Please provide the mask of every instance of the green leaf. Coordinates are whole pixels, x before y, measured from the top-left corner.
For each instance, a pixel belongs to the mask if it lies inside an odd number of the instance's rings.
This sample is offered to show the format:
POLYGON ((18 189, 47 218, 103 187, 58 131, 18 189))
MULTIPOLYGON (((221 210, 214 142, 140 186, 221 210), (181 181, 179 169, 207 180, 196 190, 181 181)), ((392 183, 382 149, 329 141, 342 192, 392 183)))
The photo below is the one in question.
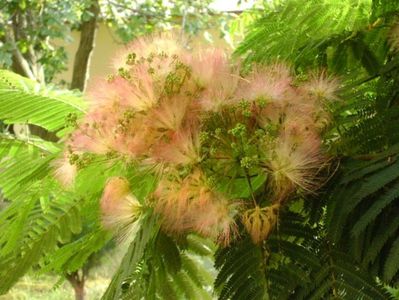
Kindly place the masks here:
POLYGON ((159 230, 159 226, 155 217, 151 214, 147 214, 141 221, 141 228, 134 239, 131 243, 127 252, 122 260, 119 268, 113 278, 105 293, 101 299, 107 300, 111 300, 118 299, 123 293, 122 286, 124 282, 128 277, 132 275, 143 256, 146 248, 151 241, 153 241, 159 230))
POLYGON ((74 93, 69 91, 57 91, 46 88, 35 82, 13 73, 5 70, 0 70, 0 119, 7 124, 24 123, 37 125, 50 131, 57 132, 65 127, 67 117, 73 115, 80 117, 86 112, 86 105, 84 101, 74 93))

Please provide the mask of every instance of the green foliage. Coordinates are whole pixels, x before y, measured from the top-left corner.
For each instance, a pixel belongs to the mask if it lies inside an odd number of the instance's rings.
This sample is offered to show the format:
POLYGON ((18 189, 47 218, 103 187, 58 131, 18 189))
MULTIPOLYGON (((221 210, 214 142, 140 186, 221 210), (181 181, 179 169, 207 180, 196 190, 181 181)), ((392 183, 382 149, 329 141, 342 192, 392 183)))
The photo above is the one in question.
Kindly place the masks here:
POLYGON ((123 293, 123 289, 126 289, 126 285, 125 281, 131 276, 135 269, 139 264, 143 257, 147 244, 151 243, 154 239, 159 229, 154 228, 156 219, 151 215, 147 215, 141 222, 143 222, 143 226, 141 226, 141 230, 137 234, 134 239, 124 257, 119 268, 113 278, 108 288, 103 297, 103 299, 116 299, 120 298, 123 293))
MULTIPOLYGON (((318 1, 290 0, 281 2, 280 6, 266 8, 266 15, 258 21, 237 50, 238 54, 246 54, 247 62, 265 62, 279 59, 293 63, 300 66, 315 66, 326 64, 327 47, 333 46, 340 47, 333 55, 343 55, 349 45, 340 43, 345 40, 355 40, 358 31, 363 30, 368 24, 371 1, 363 0, 354 1, 350 0, 341 1, 327 0, 318 1)), ((354 51, 361 46, 357 45, 352 47, 354 51)))
MULTIPOLYGON (((89 255, 101 248, 107 240, 102 230, 93 231, 81 238, 73 241, 76 236, 81 234, 84 223, 83 216, 87 219, 87 213, 82 213, 81 209, 85 207, 83 198, 70 191, 65 191, 53 178, 53 173, 51 163, 58 155, 60 151, 59 145, 53 142, 45 141, 38 137, 27 135, 14 135, 6 131, 0 135, 0 167, 2 171, 0 175, 0 186, 8 204, 0 213, 0 228, 3 233, 0 239, 0 275, 3 279, 0 285, 0 293, 5 293, 22 276, 33 267, 56 271, 61 274, 75 270, 84 264, 89 255)), ((32 81, 7 71, 1 71, 0 88, 1 118, 6 119, 10 125, 16 122, 26 122, 44 127, 49 130, 57 130, 64 129, 67 115, 81 115, 84 110, 83 100, 74 94, 58 92, 46 89, 32 81)), ((92 222, 91 227, 97 227, 92 222)))
POLYGON ((7 124, 24 123, 37 125, 53 132, 57 132, 65 128, 68 120, 72 120, 78 118, 85 112, 86 106, 80 97, 74 93, 64 91, 62 92, 45 88, 41 85, 25 78, 5 70, 0 70, 0 119, 7 124))
POLYGON ((218 251, 215 257, 215 266, 219 271, 215 281, 215 287, 219 294, 219 299, 267 299, 267 285, 265 275, 265 262, 261 248, 254 245, 250 239, 246 238, 218 251))
POLYGON ((204 265, 205 260, 199 260, 199 257, 210 256, 213 252, 211 247, 205 245, 208 243, 201 238, 194 236, 190 236, 185 242, 181 244, 160 231, 155 219, 153 215, 146 215, 142 221, 141 229, 137 234, 124 257, 121 264, 105 294, 102 299, 208 299, 212 299, 210 293, 213 278, 208 270, 210 262, 207 262, 208 266, 204 265))
POLYGON ((2 280, 0 292, 4 293, 25 273, 30 269, 32 265, 37 264, 46 254, 50 253, 56 249, 58 242, 69 242, 72 235, 81 232, 81 223, 78 208, 78 200, 72 197, 68 194, 62 195, 59 193, 57 199, 43 199, 42 204, 37 198, 33 198, 29 201, 22 202, 15 202, 2 212, 1 217, 2 221, 1 228, 6 234, 2 235, 0 255, 1 259, 0 266, 2 280))
POLYGON ((128 42, 136 37, 156 31, 174 28, 179 28, 189 35, 197 34, 201 30, 210 28, 212 24, 216 26, 218 21, 213 12, 208 6, 213 0, 200 1, 196 0, 190 1, 174 1, 165 6, 165 3, 161 1, 147 0, 134 3, 128 0, 115 0, 113 1, 108 1, 106 5, 103 5, 102 9, 107 21, 108 25, 115 28, 118 35, 124 42, 128 42))
POLYGON ((370 161, 354 163, 350 161, 346 163, 348 171, 343 173, 341 181, 336 187, 329 203, 327 219, 329 231, 332 241, 339 244, 344 249, 353 253, 357 261, 366 267, 374 274, 388 283, 395 283, 399 274, 399 268, 397 255, 397 240, 399 225, 397 218, 397 208, 399 196, 398 185, 398 146, 393 146, 387 151, 374 157, 370 161), (348 168, 357 164, 355 168, 348 168))
MULTIPOLYGON (((322 68, 339 76, 341 80, 341 103, 335 107, 335 126, 327 134, 326 144, 330 145, 333 154, 353 156, 342 160, 337 173, 320 196, 312 197, 313 204, 299 205, 299 211, 312 226, 318 229, 313 238, 308 236, 278 242, 272 253, 280 253, 283 263, 271 271, 268 279, 270 297, 276 299, 324 299, 328 298, 351 299, 389 299, 382 288, 375 284, 376 277, 386 284, 398 285, 398 264, 397 260, 399 224, 397 219, 398 179, 397 149, 398 137, 397 119, 398 55, 390 49, 387 40, 399 10, 398 1, 314 1, 288 0, 276 5, 267 6, 264 17, 257 21, 236 53, 244 57, 248 68, 253 63, 283 60, 293 65, 296 72, 303 73, 309 68, 322 68), (293 269, 302 276, 290 276, 293 269), (316 260, 323 268, 316 267, 316 260)), ((271 239, 268 243, 272 248, 275 240, 271 239)), ((275 260, 271 254, 270 265, 275 260)), ((282 223, 279 231, 285 231, 282 223)))
MULTIPOLYGON (((2 2, 0 12, 0 68, 7 68, 13 65, 17 65, 16 61, 24 61, 30 65, 25 68, 30 69, 32 76, 42 80, 44 76, 49 83, 55 74, 65 69, 65 65, 67 57, 64 47, 55 47, 54 39, 66 40, 70 38, 70 32, 72 28, 79 25, 80 21, 80 15, 90 1, 69 2, 56 0, 52 1, 11 0, 2 2)), ((24 70, 16 70, 22 72, 24 70)))

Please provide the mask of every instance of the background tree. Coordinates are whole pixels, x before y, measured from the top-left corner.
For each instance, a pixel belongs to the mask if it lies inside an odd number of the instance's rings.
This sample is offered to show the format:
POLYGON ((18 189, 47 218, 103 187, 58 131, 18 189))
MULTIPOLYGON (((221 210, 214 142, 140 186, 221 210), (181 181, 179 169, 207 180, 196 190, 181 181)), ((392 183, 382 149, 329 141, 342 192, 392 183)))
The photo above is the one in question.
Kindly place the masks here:
POLYGON ((68 39, 71 29, 80 24, 80 17, 85 6, 76 2, 54 1, 5 1, 2 5, 0 12, 0 20, 1 24, 0 35, 2 44, 1 51, 1 64, 5 67, 10 67, 16 72, 28 78, 41 82, 50 82, 54 75, 65 68, 66 53, 64 47, 54 47, 54 39, 68 39))
POLYGON ((123 42, 128 42, 138 36, 149 33, 155 30, 178 28, 190 35, 218 24, 218 17, 210 16, 215 14, 208 6, 213 1, 174 1, 166 5, 163 1, 103 0, 88 0, 76 2, 68 2, 56 0, 47 1, 39 0, 29 1, 11 0, 3 3, 0 10, 0 64, 5 68, 10 68, 17 73, 28 78, 45 83, 51 82, 55 74, 65 70, 67 58, 65 48, 56 44, 57 39, 69 42, 71 38, 71 31, 75 30, 80 31, 80 40, 78 49, 74 58, 74 66, 70 88, 84 90, 88 75, 89 60, 94 44, 95 33, 99 21, 104 22, 116 32, 123 42))

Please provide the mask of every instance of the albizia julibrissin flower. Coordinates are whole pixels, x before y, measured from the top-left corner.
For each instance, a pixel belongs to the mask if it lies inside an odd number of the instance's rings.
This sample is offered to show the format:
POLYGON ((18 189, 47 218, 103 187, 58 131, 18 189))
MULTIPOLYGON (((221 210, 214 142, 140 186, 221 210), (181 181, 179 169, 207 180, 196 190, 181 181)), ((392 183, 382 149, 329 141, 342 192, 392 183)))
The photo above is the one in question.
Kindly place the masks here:
POLYGON ((69 187, 73 184, 77 172, 77 168, 75 164, 71 164, 70 160, 67 155, 65 153, 63 157, 56 160, 52 164, 55 169, 54 170, 54 177, 65 187, 69 187))
POLYGON ((112 177, 107 180, 100 202, 101 216, 103 227, 116 231, 121 239, 126 238, 133 235, 137 229, 137 222, 142 212, 142 206, 130 190, 130 185, 127 179, 122 177, 112 177))
POLYGON ((178 178, 166 178, 162 180, 154 194, 155 198, 155 210, 161 214, 164 227, 168 232, 180 234, 184 232, 191 232, 193 231, 220 241, 226 245, 236 230, 236 226, 234 218, 238 210, 239 203, 236 201, 229 201, 220 193, 211 188, 201 170, 197 169, 180 181, 178 178))
POLYGON ((245 227, 250 235, 252 240, 255 244, 259 244, 269 236, 277 222, 278 212, 280 204, 276 204, 266 207, 262 207, 257 206, 244 212, 242 217, 242 221, 245 227))
POLYGON ((298 85, 291 68, 282 62, 267 66, 255 66, 246 76, 240 75, 240 63, 231 59, 224 49, 205 47, 189 50, 171 35, 164 34, 137 39, 114 59, 115 73, 89 88, 89 110, 67 142, 65 157, 74 157, 75 167, 63 162, 58 164, 57 176, 66 183, 72 183, 75 168, 85 166, 84 154, 122 160, 126 165, 134 164, 136 170, 144 170, 157 177, 157 186, 142 206, 132 193, 126 178, 113 177, 107 182, 101 201, 102 219, 105 227, 118 230, 132 228, 145 206, 151 206, 158 215, 163 229, 171 234, 182 235, 193 231, 225 244, 238 233, 237 222, 242 222, 256 244, 268 237, 279 220, 276 209, 283 205, 297 192, 314 193, 323 181, 320 170, 327 164, 328 158, 324 151, 321 133, 331 121, 328 101, 337 99, 338 81, 324 72, 311 74, 308 81, 298 85), (236 178, 254 178, 260 173, 267 173, 267 180, 263 183, 270 206, 264 207, 263 200, 241 193, 240 199, 233 192, 236 178), (242 207, 248 208, 243 214, 242 207))

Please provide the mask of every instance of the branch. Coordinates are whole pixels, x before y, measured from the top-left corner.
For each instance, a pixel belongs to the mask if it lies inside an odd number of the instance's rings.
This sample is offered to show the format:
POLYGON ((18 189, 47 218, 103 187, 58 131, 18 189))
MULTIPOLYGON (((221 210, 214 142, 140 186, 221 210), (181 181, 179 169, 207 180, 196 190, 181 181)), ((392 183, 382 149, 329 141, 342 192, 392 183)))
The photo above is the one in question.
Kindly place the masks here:
MULTIPOLYGON (((124 10, 127 10, 131 12, 136 16, 142 16, 152 18, 156 18, 163 19, 164 15, 160 14, 145 12, 141 10, 133 8, 130 6, 115 2, 109 0, 107 1, 109 6, 113 6, 121 8, 124 10)), ((172 17, 178 15, 171 15, 172 17)))
POLYGON ((12 58, 14 67, 16 72, 28 78, 36 81, 37 79, 30 68, 28 61, 24 58, 22 54, 18 48, 16 44, 12 33, 9 32, 9 30, 6 30, 5 35, 5 41, 10 44, 12 45, 12 58))

